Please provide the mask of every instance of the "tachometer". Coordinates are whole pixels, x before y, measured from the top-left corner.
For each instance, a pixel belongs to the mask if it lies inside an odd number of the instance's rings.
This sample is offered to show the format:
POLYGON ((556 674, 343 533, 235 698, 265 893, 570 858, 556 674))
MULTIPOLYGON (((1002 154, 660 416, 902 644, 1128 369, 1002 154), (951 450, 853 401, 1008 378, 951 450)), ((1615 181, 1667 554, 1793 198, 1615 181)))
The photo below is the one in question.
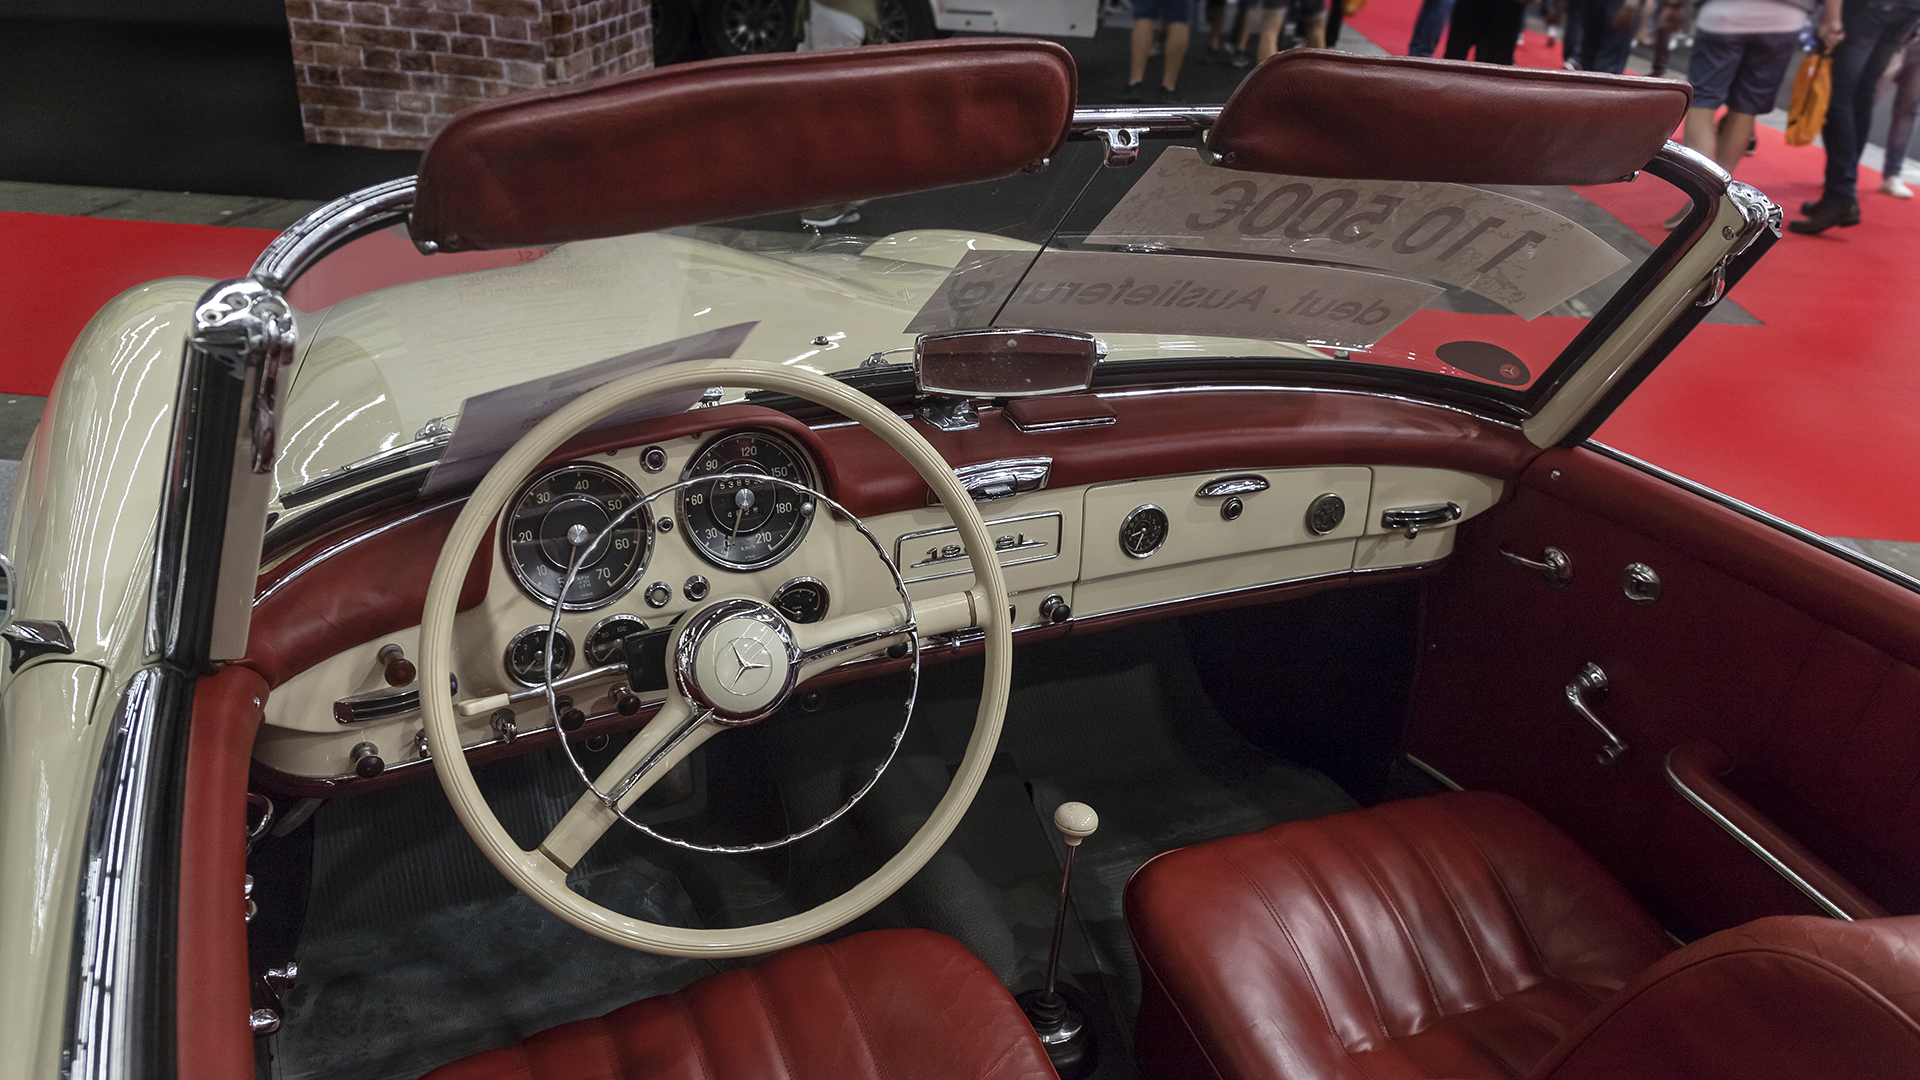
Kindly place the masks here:
POLYGON ((564 606, 566 610, 587 610, 608 605, 636 583, 647 561, 652 540, 652 518, 647 506, 621 517, 641 497, 636 486, 618 471, 595 464, 574 464, 541 475, 524 488, 513 505, 505 537, 510 568, 519 584, 534 596, 550 604, 558 597, 577 547, 581 564, 564 606), (607 533, 596 545, 592 539, 607 533))
POLYGON ((680 489, 676 501, 686 537, 700 555, 719 567, 749 571, 772 565, 790 553, 803 537, 814 512, 812 499, 791 485, 814 486, 813 474, 802 452, 787 440, 762 431, 742 431, 723 436, 704 447, 688 466, 682 481, 695 481, 680 489))

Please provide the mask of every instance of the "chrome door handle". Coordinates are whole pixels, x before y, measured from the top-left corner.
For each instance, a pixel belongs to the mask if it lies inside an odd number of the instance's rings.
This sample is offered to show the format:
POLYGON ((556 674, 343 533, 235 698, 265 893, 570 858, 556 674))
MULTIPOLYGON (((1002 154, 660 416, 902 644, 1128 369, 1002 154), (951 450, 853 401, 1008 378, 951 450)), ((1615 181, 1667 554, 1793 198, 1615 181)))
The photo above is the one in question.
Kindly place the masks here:
POLYGON ((1605 673, 1597 664, 1588 662, 1564 689, 1565 698, 1572 709, 1594 727, 1607 741, 1598 752, 1598 760, 1602 766, 1612 766, 1628 751, 1628 745, 1606 725, 1593 711, 1585 698, 1588 693, 1601 694, 1609 687, 1609 681, 1605 673))
POLYGON ((1551 546, 1544 548, 1543 558, 1538 561, 1501 549, 1502 556, 1515 565, 1539 571, 1549 584, 1562 587, 1572 580, 1574 571, 1571 558, 1564 550, 1551 546))

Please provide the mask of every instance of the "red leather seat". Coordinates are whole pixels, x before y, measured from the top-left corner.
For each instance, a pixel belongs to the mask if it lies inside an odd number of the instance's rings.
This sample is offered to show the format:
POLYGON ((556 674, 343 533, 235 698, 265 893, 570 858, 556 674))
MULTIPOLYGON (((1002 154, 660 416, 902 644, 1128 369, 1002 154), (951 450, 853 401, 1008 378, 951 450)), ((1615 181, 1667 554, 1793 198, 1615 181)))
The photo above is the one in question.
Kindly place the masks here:
POLYGON ((1136 1051, 1146 1076, 1382 1080, 1524 1076, 1618 989, 1672 951, 1674 946, 1642 908, 1585 852, 1518 801, 1486 793, 1447 793, 1277 827, 1165 854, 1145 864, 1126 888, 1126 915, 1140 961, 1144 989, 1136 1051))
POLYGON ((454 1062, 429 1074, 429 1080, 697 1080, 860 1080, 864 1078, 966 1080, 1057 1080, 1043 1048, 1020 1009, 992 973, 958 942, 925 930, 867 932, 830 944, 799 947, 774 954, 753 967, 706 978, 677 993, 640 1001, 599 1017, 555 1027, 521 1043, 454 1062))

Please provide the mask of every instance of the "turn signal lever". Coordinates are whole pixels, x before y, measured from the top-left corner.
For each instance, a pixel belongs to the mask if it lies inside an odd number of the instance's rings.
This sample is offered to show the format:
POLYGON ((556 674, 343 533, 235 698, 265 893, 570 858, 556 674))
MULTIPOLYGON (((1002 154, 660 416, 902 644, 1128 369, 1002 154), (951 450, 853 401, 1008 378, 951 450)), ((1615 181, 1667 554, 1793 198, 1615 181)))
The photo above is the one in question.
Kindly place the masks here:
POLYGON ((1078 1080, 1090 1074, 1096 1066, 1095 1044, 1080 1011, 1057 989, 1057 975, 1067 912, 1068 892, 1075 854, 1079 845, 1098 828, 1098 815, 1086 804, 1068 801, 1055 811, 1054 823, 1067 847, 1043 990, 1023 992, 1016 999, 1033 1025, 1061 1080, 1078 1080))

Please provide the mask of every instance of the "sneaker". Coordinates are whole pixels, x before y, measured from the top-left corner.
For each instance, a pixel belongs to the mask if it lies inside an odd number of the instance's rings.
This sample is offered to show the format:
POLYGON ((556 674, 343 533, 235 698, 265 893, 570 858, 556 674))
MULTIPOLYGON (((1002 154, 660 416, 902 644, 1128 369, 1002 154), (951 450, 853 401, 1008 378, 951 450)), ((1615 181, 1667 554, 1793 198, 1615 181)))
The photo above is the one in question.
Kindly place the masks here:
POLYGON ((1251 51, 1236 48, 1232 51, 1228 64, 1235 69, 1245 69, 1251 67, 1254 62, 1254 57, 1251 51))
POLYGON ((1833 226, 1848 227, 1859 225, 1861 219, 1858 202, 1845 204, 1820 201, 1808 212, 1806 218, 1789 222, 1789 230, 1801 234, 1816 235, 1833 226))
POLYGON ((1150 100, 1150 91, 1146 84, 1142 82, 1129 84, 1118 97, 1118 102, 1126 104, 1147 104, 1150 100))
POLYGON ((1883 180, 1879 188, 1880 192, 1895 198, 1904 200, 1913 198, 1913 190, 1898 176, 1890 176, 1883 180))

